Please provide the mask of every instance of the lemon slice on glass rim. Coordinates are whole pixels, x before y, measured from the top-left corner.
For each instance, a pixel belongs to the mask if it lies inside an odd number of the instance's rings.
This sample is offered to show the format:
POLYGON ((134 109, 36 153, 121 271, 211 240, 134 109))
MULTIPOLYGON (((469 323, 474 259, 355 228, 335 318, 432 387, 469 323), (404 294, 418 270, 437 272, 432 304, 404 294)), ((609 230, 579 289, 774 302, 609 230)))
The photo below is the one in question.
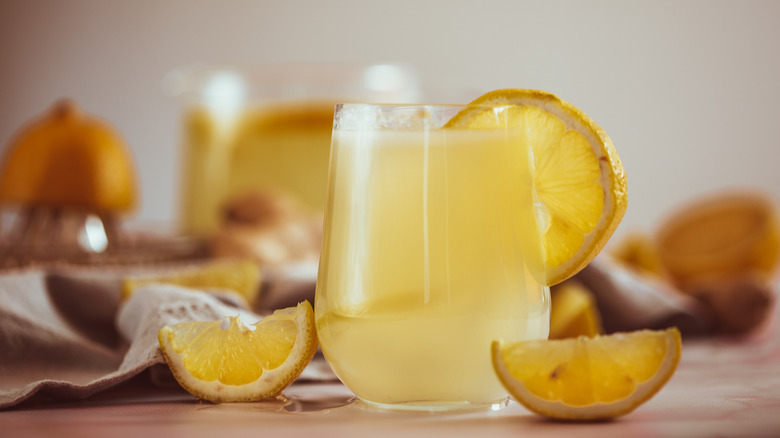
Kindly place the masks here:
POLYGON ((474 108, 468 108, 455 115, 445 126, 452 128, 484 129, 497 127, 497 123, 521 130, 523 140, 533 155, 533 182, 543 235, 543 248, 547 285, 557 284, 580 271, 600 252, 617 227, 627 208, 627 189, 624 169, 610 138, 595 122, 583 112, 552 94, 544 91, 519 89, 503 89, 490 92, 473 101, 474 108), (511 105, 498 117, 477 105, 511 105))
POLYGON ((254 324, 245 324, 238 315, 223 320, 183 322, 162 328, 158 333, 159 344, 165 360, 176 379, 183 388, 196 397, 216 403, 254 401, 271 398, 278 395, 297 378, 312 359, 318 347, 312 306, 307 300, 293 307, 278 310, 254 324))

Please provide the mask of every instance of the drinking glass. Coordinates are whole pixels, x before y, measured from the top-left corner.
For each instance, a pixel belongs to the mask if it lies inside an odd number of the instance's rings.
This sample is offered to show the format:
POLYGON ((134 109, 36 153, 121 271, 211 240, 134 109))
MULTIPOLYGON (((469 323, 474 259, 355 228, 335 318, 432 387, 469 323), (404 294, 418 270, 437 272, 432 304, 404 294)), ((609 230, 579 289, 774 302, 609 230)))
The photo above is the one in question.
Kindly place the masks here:
POLYGON ((549 289, 545 286, 541 239, 534 201, 530 151, 521 139, 522 131, 502 124, 509 106, 340 104, 335 108, 323 242, 315 299, 316 326, 323 353, 337 376, 363 401, 386 408, 437 410, 504 406, 508 396, 492 369, 490 349, 492 340, 513 341, 547 338, 549 330, 549 289), (479 113, 482 119, 494 117, 495 129, 468 129, 446 126, 447 121, 460 112, 479 113))

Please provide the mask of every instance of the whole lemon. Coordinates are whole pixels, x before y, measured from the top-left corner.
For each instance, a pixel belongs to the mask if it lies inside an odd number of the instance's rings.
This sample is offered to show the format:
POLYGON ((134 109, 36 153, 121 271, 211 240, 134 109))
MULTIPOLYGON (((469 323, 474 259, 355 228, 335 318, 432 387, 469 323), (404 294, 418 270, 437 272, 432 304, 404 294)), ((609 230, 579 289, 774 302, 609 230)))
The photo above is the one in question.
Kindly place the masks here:
POLYGON ((12 205, 42 205, 50 207, 80 208, 100 214, 129 212, 135 208, 137 200, 135 171, 125 142, 108 122, 84 113, 72 100, 63 100, 56 103, 48 112, 24 125, 10 143, 0 169, 0 203, 12 205))

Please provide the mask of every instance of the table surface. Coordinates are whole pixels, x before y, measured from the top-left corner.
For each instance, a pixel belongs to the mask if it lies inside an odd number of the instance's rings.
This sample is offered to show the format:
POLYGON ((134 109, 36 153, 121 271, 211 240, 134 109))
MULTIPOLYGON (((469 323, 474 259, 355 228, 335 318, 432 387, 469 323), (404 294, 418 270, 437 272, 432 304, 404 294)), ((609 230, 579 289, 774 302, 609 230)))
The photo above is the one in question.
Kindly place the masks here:
POLYGON ((241 436, 336 436, 340 437, 385 436, 492 436, 570 437, 576 432, 576 438, 599 437, 702 437, 723 436, 746 437, 780 437, 780 331, 773 321, 759 333, 748 338, 736 339, 714 338, 684 341, 682 359, 674 376, 657 395, 629 415, 608 422, 553 422, 533 414, 513 400, 506 408, 496 411, 448 413, 388 412, 369 407, 354 399, 354 395, 339 383, 297 382, 285 391, 285 398, 265 402, 216 405, 198 400, 176 388, 162 388, 144 384, 149 376, 141 376, 122 385, 78 402, 42 402, 26 403, 0 413, 0 435, 12 437, 37 436, 119 437, 160 436, 166 437, 241 436))

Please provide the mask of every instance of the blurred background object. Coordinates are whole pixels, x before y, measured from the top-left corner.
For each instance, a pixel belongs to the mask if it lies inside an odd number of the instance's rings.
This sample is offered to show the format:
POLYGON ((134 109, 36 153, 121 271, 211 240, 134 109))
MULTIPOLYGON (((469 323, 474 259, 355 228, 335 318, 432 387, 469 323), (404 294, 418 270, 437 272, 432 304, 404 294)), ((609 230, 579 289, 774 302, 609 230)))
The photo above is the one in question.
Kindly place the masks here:
POLYGON ((759 187, 780 198, 780 175, 775 168, 780 154, 773 128, 780 118, 780 62, 776 41, 780 40, 780 3, 772 0, 736 2, 724 0, 658 1, 514 1, 492 0, 464 2, 403 0, 382 3, 345 0, 311 1, 173 0, 108 3, 98 0, 40 1, 4 0, 0 5, 0 148, 6 149, 14 130, 59 98, 69 96, 94 113, 111 120, 125 136, 137 164, 141 204, 132 221, 167 222, 178 219, 183 177, 181 116, 179 103, 163 94, 161 83, 166 74, 182 65, 250 63, 375 63, 400 62, 418 70, 425 101, 467 102, 489 90, 510 87, 538 88, 552 91, 588 113, 613 139, 628 175, 629 207, 616 236, 635 228, 651 230, 669 210, 701 194, 733 186, 759 187))
POLYGON ((340 102, 417 102, 420 93, 417 75, 411 68, 389 64, 368 65, 327 63, 270 63, 260 64, 191 67, 174 70, 166 76, 165 87, 168 94, 179 99, 183 116, 182 196, 180 218, 184 231, 198 234, 211 233, 217 230, 223 212, 236 202, 249 203, 247 196, 255 192, 290 197, 309 210, 321 214, 324 210, 334 106, 340 102))
POLYGON ((63 99, 53 104, 50 109, 21 126, 0 162, 0 209, 14 217, 7 233, 0 235, 0 267, 16 267, 43 262, 104 263, 112 260, 118 262, 133 260, 146 262, 164 260, 173 257, 178 244, 166 239, 166 245, 138 245, 139 238, 121 232, 121 223, 137 206, 136 169, 130 158, 128 146, 110 122, 85 112, 73 100, 63 99))
POLYGON ((0 205, 5 210, 16 209, 17 215, 7 242, 3 247, 2 265, 24 264, 29 260, 69 258, 83 254, 101 253, 119 246, 118 222, 120 217, 132 211, 137 203, 136 173, 125 142, 111 124, 85 112, 72 100, 60 100, 43 114, 23 125, 9 145, 0 167, 0 205))
POLYGON ((780 258, 780 214, 776 199, 761 191, 748 190, 713 193, 693 200, 670 213, 661 224, 655 237, 658 254, 669 280, 682 292, 696 297, 712 312, 717 331, 729 333, 745 333, 761 325, 769 314, 776 294, 775 289, 780 258))
POLYGON ((328 165, 335 104, 342 102, 417 102, 420 96, 419 79, 411 67, 391 64, 321 63, 266 63, 255 64, 182 67, 166 75, 164 85, 167 93, 181 104, 183 134, 179 225, 184 233, 207 237, 211 243, 212 254, 217 257, 249 257, 264 265, 278 266, 288 262, 317 262, 322 238, 321 230, 328 179, 328 165))
POLYGON ((751 332, 764 324, 771 312, 775 300, 780 259, 780 206, 777 199, 763 190, 720 190, 694 198, 667 213, 654 233, 634 230, 612 248, 612 256, 647 282, 666 284, 679 294, 694 298, 700 305, 710 321, 709 330, 714 333, 743 334, 751 332))
POLYGON ((710 194, 690 201, 670 212, 660 225, 656 238, 657 251, 668 275, 682 290, 693 290, 718 278, 731 277, 753 271, 766 278, 774 277, 780 257, 780 214, 775 200, 760 191, 731 191, 710 194))
POLYGON ((122 214, 134 210, 137 202, 135 169, 124 141, 109 123, 89 114, 85 114, 73 100, 62 100, 57 102, 46 112, 23 126, 9 146, 0 174, 0 200, 5 204, 14 204, 27 207, 78 208, 100 215, 122 214))
POLYGON ((592 293, 577 280, 571 279, 551 288, 550 339, 562 339, 582 336, 591 337, 605 333, 601 321, 601 315, 597 307, 596 301, 592 293))

